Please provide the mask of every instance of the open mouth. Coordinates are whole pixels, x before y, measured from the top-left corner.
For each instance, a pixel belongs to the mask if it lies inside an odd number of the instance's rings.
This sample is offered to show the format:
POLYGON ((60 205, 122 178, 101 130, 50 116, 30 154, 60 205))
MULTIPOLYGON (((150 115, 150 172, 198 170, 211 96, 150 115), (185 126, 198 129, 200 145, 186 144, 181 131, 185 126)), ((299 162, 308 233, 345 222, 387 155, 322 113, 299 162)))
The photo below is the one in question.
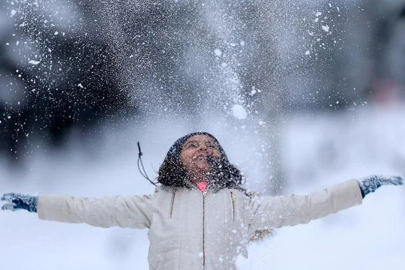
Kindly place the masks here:
POLYGON ((195 156, 194 155, 193 160, 206 160, 204 161, 208 160, 208 156, 206 155, 197 155, 199 156, 195 156))
POLYGON ((213 155, 208 155, 203 154, 195 156, 191 159, 194 161, 204 161, 210 164, 211 165, 218 163, 218 159, 212 156, 213 155))

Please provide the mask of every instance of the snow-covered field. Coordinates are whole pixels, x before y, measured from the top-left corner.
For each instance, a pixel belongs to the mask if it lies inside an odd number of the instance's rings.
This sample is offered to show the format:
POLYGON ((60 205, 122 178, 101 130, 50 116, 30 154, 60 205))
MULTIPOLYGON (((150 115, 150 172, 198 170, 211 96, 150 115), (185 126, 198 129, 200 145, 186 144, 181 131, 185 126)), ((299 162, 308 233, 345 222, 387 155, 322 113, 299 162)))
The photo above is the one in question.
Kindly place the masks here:
MULTIPOLYGON (((292 269, 331 270, 381 270, 394 270, 405 269, 405 209, 405 187, 384 187, 376 193, 367 196, 362 205, 305 225, 278 229, 273 237, 251 245, 249 260, 238 260, 239 269, 288 270, 292 269)), ((293 193, 304 194, 350 178, 376 173, 405 175, 405 107, 396 106, 383 108, 370 105, 359 109, 332 114, 308 114, 286 118, 281 131, 284 170, 288 180, 283 193, 293 193)), ((12 169, 9 163, 0 162, 0 193, 13 191, 25 193, 55 193, 96 197, 119 194, 141 194, 153 192, 153 187, 141 177, 136 168, 137 150, 135 141, 140 140, 143 148, 145 165, 149 173, 153 176, 168 149, 175 139, 196 128, 185 125, 181 121, 171 122, 161 119, 145 126, 124 125, 111 127, 107 125, 100 128, 101 138, 82 141, 79 135, 72 133, 70 145, 57 152, 40 147, 18 170, 12 169)), ((22 270, 27 269, 66 269, 73 270, 147 269, 147 230, 142 231, 118 228, 104 229, 87 226, 39 221, 35 215, 24 211, 16 212, 0 211, 0 269, 22 270)), ((232 161, 244 171, 250 179, 261 179, 269 174, 260 171, 260 160, 252 159, 252 149, 266 141, 265 136, 252 133, 250 139, 239 129, 230 128, 219 121, 208 121, 199 128, 213 133, 220 140, 232 161)))

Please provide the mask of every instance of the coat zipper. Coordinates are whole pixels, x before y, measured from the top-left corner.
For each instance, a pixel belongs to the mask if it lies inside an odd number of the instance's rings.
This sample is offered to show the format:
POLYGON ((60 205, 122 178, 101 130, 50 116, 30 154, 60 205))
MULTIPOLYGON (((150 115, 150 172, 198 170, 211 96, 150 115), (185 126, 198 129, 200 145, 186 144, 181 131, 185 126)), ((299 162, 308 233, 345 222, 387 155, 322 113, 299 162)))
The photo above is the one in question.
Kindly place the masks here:
POLYGON ((170 219, 172 219, 173 214, 174 202, 176 193, 176 189, 173 189, 172 197, 171 202, 170 215, 170 219))
POLYGON ((235 221, 235 207, 236 197, 234 193, 232 192, 230 192, 231 196, 232 210, 232 221, 235 221))
POLYGON ((202 241, 203 249, 202 248, 203 256, 203 269, 205 269, 206 260, 205 253, 205 203, 206 191, 204 191, 202 195, 203 195, 203 213, 202 224, 203 222, 202 231, 202 237, 203 237, 202 241))

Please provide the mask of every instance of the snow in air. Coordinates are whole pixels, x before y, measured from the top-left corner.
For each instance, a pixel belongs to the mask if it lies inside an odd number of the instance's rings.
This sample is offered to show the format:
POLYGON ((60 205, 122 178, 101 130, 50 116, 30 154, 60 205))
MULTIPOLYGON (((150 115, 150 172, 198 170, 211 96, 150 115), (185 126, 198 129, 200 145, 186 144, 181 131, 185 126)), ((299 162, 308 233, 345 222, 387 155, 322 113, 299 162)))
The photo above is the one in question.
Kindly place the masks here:
POLYGON ((34 65, 37 65, 41 62, 36 60, 35 60, 31 60, 27 63, 34 65))
POLYGON ((242 105, 239 104, 235 104, 232 108, 232 110, 234 117, 240 120, 245 119, 247 116, 248 115, 245 109, 242 105))
POLYGON ((330 29, 328 25, 324 25, 326 26, 322 26, 322 28, 325 32, 329 32, 329 28, 330 29))
POLYGON ((222 51, 219 49, 215 49, 214 52, 216 56, 221 57, 222 55, 222 51))

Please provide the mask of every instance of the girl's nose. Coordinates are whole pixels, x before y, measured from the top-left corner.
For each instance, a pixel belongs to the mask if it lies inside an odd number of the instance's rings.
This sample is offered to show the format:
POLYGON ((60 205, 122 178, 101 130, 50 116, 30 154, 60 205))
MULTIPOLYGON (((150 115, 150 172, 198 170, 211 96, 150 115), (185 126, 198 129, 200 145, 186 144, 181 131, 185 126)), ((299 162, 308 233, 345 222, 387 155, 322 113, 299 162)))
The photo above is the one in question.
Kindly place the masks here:
POLYGON ((200 144, 200 149, 203 150, 207 150, 207 146, 204 144, 200 144))

